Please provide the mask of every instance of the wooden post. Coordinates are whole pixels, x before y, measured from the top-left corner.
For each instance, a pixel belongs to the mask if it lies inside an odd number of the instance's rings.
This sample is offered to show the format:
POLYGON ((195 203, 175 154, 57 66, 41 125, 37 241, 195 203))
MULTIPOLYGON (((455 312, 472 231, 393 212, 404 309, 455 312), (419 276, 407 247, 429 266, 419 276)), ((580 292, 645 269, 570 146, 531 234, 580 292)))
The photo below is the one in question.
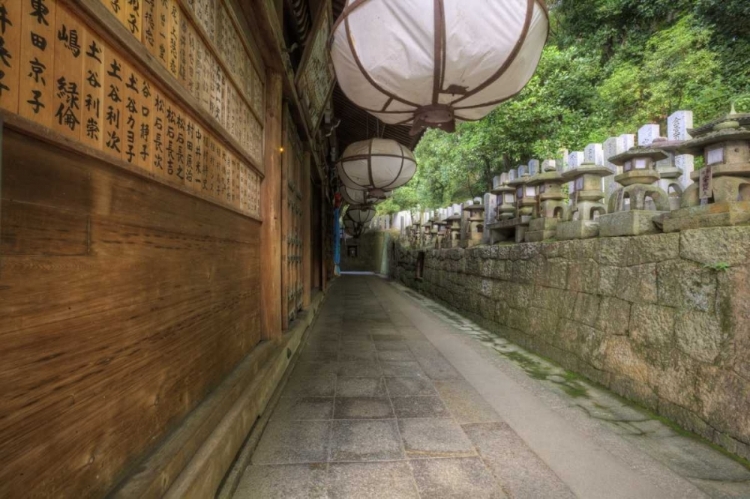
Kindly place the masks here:
POLYGON ((314 212, 312 204, 311 187, 312 189, 311 168, 311 154, 307 150, 304 155, 304 161, 302 167, 301 179, 302 199, 302 206, 305 211, 302 218, 301 236, 302 242, 302 272, 303 294, 302 305, 304 309, 308 308, 310 304, 311 294, 312 242, 311 223, 310 213, 314 212))
POLYGON ((261 190, 261 213, 263 221, 261 233, 261 298, 260 302, 263 339, 272 339, 280 336, 282 332, 282 312, 281 302, 282 298, 281 279, 282 266, 281 257, 282 233, 281 229, 282 171, 281 153, 283 112, 282 107, 282 79, 280 73, 269 71, 267 78, 266 105, 265 147, 264 152, 265 175, 261 190))

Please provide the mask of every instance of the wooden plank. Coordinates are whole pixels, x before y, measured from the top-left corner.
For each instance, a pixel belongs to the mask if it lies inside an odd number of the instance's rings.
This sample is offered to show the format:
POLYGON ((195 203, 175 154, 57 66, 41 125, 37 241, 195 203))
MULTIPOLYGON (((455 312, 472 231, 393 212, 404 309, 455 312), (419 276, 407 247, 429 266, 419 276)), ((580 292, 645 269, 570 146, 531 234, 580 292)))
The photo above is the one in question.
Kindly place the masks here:
POLYGON ((261 294, 262 328, 264 340, 277 337, 282 333, 281 312, 282 290, 281 285, 281 210, 282 188, 281 179, 282 169, 280 148, 282 143, 282 87, 281 74, 272 73, 267 76, 266 117, 264 162, 266 166, 266 175, 261 186, 261 215, 264 221, 261 232, 261 259, 263 263, 261 270, 261 294))
POLYGON ((21 74, 27 76, 20 79, 22 91, 20 95, 19 106, 20 115, 44 126, 51 127, 55 111, 53 107, 54 83, 54 51, 56 4, 56 0, 43 0, 39 2, 32 0, 23 0, 22 6, 21 61, 22 61, 21 74))
POLYGON ((101 38, 97 36, 90 30, 85 28, 83 43, 85 49, 83 57, 83 79, 81 113, 81 141, 95 149, 102 150, 104 133, 103 129, 104 109, 104 62, 106 58, 104 52, 105 48, 101 38))
POLYGON ((5 20, 0 25, 0 36, 2 57, 0 63, 0 107, 14 113, 18 112, 20 89, 20 69, 23 63, 21 57, 22 3, 15 0, 0 0, 0 6, 5 20))
POLYGON ((312 255, 311 218, 311 213, 314 211, 312 207, 312 184, 310 176, 310 169, 311 159, 309 151, 305 151, 303 167, 301 177, 302 187, 302 204, 304 212, 301 222, 302 258, 302 269, 301 267, 303 288, 302 303, 303 308, 307 309, 310 304, 311 298, 312 282, 311 273, 313 268, 312 255))
POLYGON ((95 159, 65 151, 7 129, 2 152, 6 156, 2 200, 2 234, 0 269, 0 338, 4 346, 0 366, 0 453, 0 497, 101 497, 211 392, 260 342, 260 223, 95 159))
MULTIPOLYGON (((262 167, 257 158, 252 157, 238 141, 227 133, 222 122, 218 120, 191 95, 167 69, 170 63, 171 53, 164 53, 170 45, 169 39, 171 31, 170 21, 167 22, 167 32, 156 35, 159 53, 167 59, 156 59, 143 44, 134 39, 127 29, 106 13, 106 7, 96 0, 69 0, 79 8, 78 12, 90 26, 96 26, 97 32, 109 46, 117 46, 133 67, 151 81, 152 86, 158 86, 170 100, 178 104, 181 109, 190 109, 203 124, 208 133, 213 133, 220 142, 249 163, 262 176, 262 167), (167 36, 165 45, 161 35, 167 36)), ((157 20, 157 33, 164 30, 160 23, 163 15, 168 21, 172 13, 170 0, 156 0, 157 20)), ((222 103, 224 81, 215 86, 220 92, 216 97, 222 103)))

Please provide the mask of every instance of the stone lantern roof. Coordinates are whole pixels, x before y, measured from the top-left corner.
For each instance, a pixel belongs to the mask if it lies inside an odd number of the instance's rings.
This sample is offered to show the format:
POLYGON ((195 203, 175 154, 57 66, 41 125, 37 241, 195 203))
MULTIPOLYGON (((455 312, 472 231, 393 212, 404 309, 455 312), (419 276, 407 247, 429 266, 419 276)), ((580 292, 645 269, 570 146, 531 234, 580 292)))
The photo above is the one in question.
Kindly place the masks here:
POLYGON ((562 174, 562 178, 566 181, 571 181, 583 175, 597 175, 602 177, 611 175, 613 172, 606 167, 592 163, 583 163, 581 165, 566 171, 562 174))
POLYGON ((731 113, 719 119, 697 128, 689 130, 694 139, 686 141, 679 149, 679 152, 689 154, 698 155, 702 155, 706 147, 719 143, 730 141, 750 141, 750 113, 737 114, 732 107, 731 113))
POLYGON ((630 169, 615 177, 615 181, 623 186, 627 186, 637 184, 651 184, 657 181, 661 178, 659 173, 656 169, 656 162, 668 158, 668 154, 662 150, 654 147, 642 146, 644 147, 634 147, 627 151, 610 158, 609 161, 615 165, 622 166, 629 162, 640 160, 646 160, 646 168, 637 168, 634 166, 630 169))

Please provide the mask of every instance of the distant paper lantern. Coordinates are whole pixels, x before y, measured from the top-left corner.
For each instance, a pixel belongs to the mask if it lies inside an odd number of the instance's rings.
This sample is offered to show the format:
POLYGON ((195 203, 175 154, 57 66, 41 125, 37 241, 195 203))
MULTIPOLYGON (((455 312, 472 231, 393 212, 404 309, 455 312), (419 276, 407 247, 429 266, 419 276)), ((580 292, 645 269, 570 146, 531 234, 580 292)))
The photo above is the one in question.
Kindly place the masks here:
POLYGON ((393 140, 376 138, 364 141, 356 142, 347 147, 337 165, 340 179, 345 186, 351 189, 369 191, 370 195, 377 197, 384 196, 386 192, 406 184, 416 174, 416 161, 411 151, 404 146, 393 140))
POLYGON ((544 0, 346 0, 346 5, 333 30, 332 57, 338 81, 345 94, 356 104, 388 124, 411 124, 413 135, 426 127, 435 127, 450 131, 455 130, 455 122, 481 119, 501 103, 517 94, 531 78, 537 67, 549 30, 548 14, 544 0))
POLYGON ((343 226, 344 224, 344 229, 347 234, 352 237, 357 238, 361 235, 364 229, 364 225, 354 222, 351 218, 344 217, 343 226))
POLYGON ((345 215, 345 219, 347 218, 351 220, 356 223, 363 225, 371 221, 374 217, 376 212, 374 208, 370 206, 364 205, 355 205, 348 208, 345 215))

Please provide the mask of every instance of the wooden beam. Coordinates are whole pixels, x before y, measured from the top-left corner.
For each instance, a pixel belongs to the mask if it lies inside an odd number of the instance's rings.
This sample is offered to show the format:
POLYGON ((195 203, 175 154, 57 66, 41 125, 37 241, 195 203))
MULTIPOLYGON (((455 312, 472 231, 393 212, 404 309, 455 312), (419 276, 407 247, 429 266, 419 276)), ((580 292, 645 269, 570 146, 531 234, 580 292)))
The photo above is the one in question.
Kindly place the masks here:
POLYGON ((302 243, 302 270, 303 296, 302 305, 305 310, 310 305, 311 293, 312 246, 311 221, 311 213, 313 213, 311 190, 312 189, 311 166, 311 155, 309 151, 305 151, 301 177, 302 201, 302 205, 304 212, 302 219, 301 235, 302 243))
POLYGON ((282 191, 282 168, 281 154, 283 113, 282 100, 282 77, 280 73, 269 71, 266 89, 266 126, 264 132, 264 159, 266 176, 261 186, 261 215, 264 222, 261 231, 261 321, 264 339, 272 339, 281 335, 282 329, 281 245, 282 191))

